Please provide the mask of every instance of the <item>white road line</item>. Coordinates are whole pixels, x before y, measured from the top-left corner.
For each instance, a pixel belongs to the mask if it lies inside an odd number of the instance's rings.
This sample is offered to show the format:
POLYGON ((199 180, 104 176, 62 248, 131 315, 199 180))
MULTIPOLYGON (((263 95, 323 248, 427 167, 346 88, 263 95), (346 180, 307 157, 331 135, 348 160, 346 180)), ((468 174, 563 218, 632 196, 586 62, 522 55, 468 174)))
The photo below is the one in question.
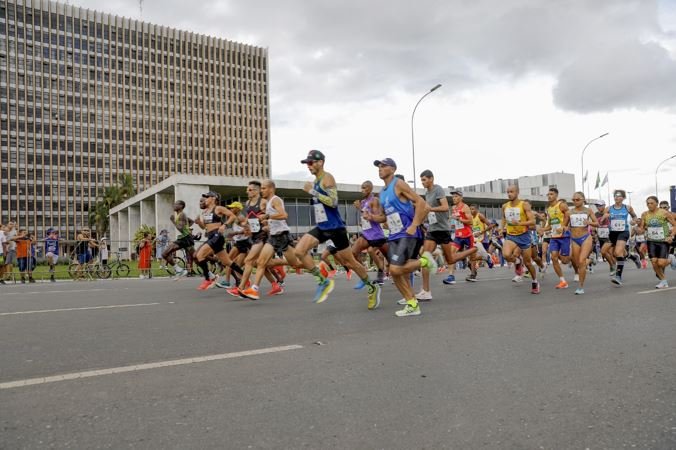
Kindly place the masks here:
MULTIPOLYGON (((42 294, 65 293, 84 292, 92 292, 114 290, 120 290, 120 288, 101 288, 102 289, 91 289, 69 290, 53 290, 35 291, 31 291, 11 292, 3 293, 3 296, 17 295, 42 294)), ((121 288, 122 289, 129 289, 127 288, 121 288)))
POLYGON ((294 350, 304 348, 300 345, 289 345, 284 346, 237 352, 212 355, 183 359, 163 361, 159 362, 89 371, 70 373, 53 376, 20 380, 9 382, 0 383, 0 390, 44 384, 86 378, 154 369, 159 368, 193 364, 235 358, 294 350))
POLYGON ((642 291, 636 293, 638 294, 651 294, 668 291, 676 289, 676 287, 671 287, 667 288, 661 289, 657 289, 642 291))
POLYGON ((84 307, 68 308, 45 310, 38 310, 26 311, 12 312, 0 313, 0 316, 22 315, 44 313, 59 312, 74 311, 91 310, 104 309, 121 308, 138 307, 159 305, 163 303, 157 302, 152 303, 132 304, 115 305, 84 307))

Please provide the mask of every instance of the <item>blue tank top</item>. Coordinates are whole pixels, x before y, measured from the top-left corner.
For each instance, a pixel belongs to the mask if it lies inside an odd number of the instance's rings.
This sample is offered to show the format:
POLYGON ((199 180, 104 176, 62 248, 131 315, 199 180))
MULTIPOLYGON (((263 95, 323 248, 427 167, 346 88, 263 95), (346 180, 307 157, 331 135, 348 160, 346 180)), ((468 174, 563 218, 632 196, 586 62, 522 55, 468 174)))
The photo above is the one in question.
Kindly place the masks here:
POLYGON ((414 235, 409 235, 405 230, 412 224, 415 213, 415 209, 412 203, 409 201, 402 202, 396 194, 395 187, 397 180, 396 178, 380 192, 380 200, 384 210, 387 220, 388 227, 390 232, 388 238, 389 242, 403 238, 415 238, 422 239, 422 234, 419 227, 414 235))
POLYGON ((615 208, 615 205, 611 205, 609 209, 610 223, 610 230, 617 232, 629 231, 629 212, 626 206, 624 204, 618 209, 615 208))
MULTIPOLYGON (((316 225, 321 230, 333 230, 343 228, 345 228, 345 224, 341 216, 337 207, 331 207, 324 204, 319 201, 318 198, 313 196, 311 200, 311 206, 312 204, 316 225)), ((321 178, 314 181, 314 190, 323 195, 329 195, 321 186, 321 178)))
POLYGON ((52 239, 49 238, 45 239, 45 253, 51 253, 55 255, 58 255, 59 251, 59 241, 56 239, 52 239))

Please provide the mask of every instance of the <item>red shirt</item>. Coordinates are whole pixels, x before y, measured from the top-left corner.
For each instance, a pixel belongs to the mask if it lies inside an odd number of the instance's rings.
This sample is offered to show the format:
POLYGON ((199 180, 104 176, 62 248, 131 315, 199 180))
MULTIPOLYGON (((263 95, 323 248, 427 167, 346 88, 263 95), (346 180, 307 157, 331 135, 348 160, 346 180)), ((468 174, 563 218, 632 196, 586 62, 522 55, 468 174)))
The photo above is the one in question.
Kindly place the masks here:
POLYGON ((471 226, 464 223, 460 222, 460 220, 470 220, 470 218, 466 215, 464 211, 465 205, 462 201, 459 204, 452 207, 452 215, 456 222, 455 236, 459 238, 467 238, 472 236, 472 231, 471 226))

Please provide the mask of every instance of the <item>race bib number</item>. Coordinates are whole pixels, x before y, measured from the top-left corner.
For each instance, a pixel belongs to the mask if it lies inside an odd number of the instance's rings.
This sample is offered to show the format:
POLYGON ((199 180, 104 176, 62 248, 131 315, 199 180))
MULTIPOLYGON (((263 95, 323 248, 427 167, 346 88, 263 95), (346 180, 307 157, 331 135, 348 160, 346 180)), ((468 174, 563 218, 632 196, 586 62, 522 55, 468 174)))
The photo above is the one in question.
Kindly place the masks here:
POLYGON ((400 214, 395 212, 387 216, 387 223, 391 234, 395 234, 401 232, 403 229, 403 224, 401 219, 400 214))
POLYGON ((369 230, 373 227, 372 226, 370 221, 363 218, 361 220, 361 226, 362 230, 369 230))
POLYGON ((570 216, 571 226, 574 227, 582 227, 586 226, 584 221, 588 218, 586 214, 573 214, 570 216))
POLYGON ((511 224, 520 222, 521 215, 521 211, 520 208, 515 208, 511 207, 505 209, 505 216, 508 224, 511 224))
POLYGON ((561 224, 558 219, 552 219, 551 224, 551 234, 552 236, 557 237, 561 236, 563 232, 563 228, 561 224))
POLYGON ((316 223, 322 223, 328 221, 328 218, 324 207, 322 203, 317 203, 313 205, 316 223))
POLYGON ((597 234, 599 238, 604 239, 608 239, 609 237, 609 232, 610 232, 609 228, 605 227, 601 228, 598 228, 597 230, 597 234))
POLYGON ((249 218, 248 220, 249 226, 251 230, 252 233, 256 233, 260 232, 261 228, 260 222, 258 218, 249 218))
POLYGON ((664 228, 660 226, 661 227, 648 227, 647 230, 647 237, 649 240, 656 241, 664 241, 665 237, 664 228))
POLYGON ((635 240, 638 243, 642 243, 646 241, 646 236, 644 235, 636 235, 635 240))
POLYGON ((626 220, 611 220, 611 224, 610 229, 613 231, 620 232, 625 231, 626 224, 626 220))
POLYGON ((436 214, 435 212, 429 212, 427 217, 429 225, 433 225, 437 223, 437 219, 436 214))

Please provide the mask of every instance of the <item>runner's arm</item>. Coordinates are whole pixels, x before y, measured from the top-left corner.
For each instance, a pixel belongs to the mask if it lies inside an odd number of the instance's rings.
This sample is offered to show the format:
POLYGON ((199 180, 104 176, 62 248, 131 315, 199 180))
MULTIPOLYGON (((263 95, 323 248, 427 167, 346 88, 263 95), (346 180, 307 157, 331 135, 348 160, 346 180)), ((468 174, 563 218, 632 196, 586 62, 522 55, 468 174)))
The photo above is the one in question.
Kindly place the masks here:
POLYGON ((588 225, 592 226, 593 228, 597 228, 598 226, 598 222, 593 212, 590 208, 587 209, 589 221, 588 219, 588 225))
POLYGON ((327 173, 321 182, 322 188, 326 191, 328 195, 322 194, 317 191, 313 188, 311 183, 306 183, 306 188, 309 187, 310 188, 305 190, 311 195, 315 197, 323 204, 330 207, 337 207, 338 203, 338 191, 333 176, 327 173))

